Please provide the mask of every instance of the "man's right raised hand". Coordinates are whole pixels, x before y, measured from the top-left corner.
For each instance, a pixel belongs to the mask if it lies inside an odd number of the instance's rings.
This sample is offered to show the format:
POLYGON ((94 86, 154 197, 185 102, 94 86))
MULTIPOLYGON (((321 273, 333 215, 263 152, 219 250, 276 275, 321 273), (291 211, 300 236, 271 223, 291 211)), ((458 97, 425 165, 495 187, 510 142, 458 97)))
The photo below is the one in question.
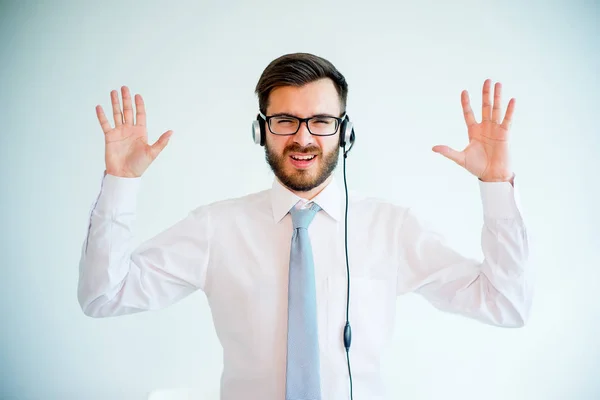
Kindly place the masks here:
POLYGON ((115 127, 112 128, 100 105, 96 105, 96 113, 105 137, 105 153, 106 173, 115 176, 131 178, 140 177, 148 167, 166 146, 172 133, 171 129, 163 134, 153 145, 148 145, 145 108, 141 95, 135 94, 136 116, 134 123, 133 111, 130 93, 126 86, 122 86, 123 112, 121 110, 117 90, 110 92, 115 127))

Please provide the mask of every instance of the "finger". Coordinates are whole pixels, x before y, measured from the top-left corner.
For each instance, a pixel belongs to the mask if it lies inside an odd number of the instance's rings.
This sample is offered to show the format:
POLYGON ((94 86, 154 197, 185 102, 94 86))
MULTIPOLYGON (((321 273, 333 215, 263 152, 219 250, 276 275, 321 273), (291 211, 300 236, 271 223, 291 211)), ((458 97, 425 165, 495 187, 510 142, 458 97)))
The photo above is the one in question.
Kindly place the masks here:
POLYGON ((105 134, 106 134, 112 130, 112 128, 109 122, 106 117, 102 108, 99 104, 96 107, 96 112, 99 122, 104 133, 105 134))
POLYGON ((491 111, 492 107, 491 103, 490 94, 491 80, 487 78, 484 82, 482 93, 482 122, 491 120, 491 111))
POLYGON ((145 105, 141 95, 137 94, 135 95, 136 113, 136 125, 145 126, 146 126, 146 120, 145 105))
POLYGON ((134 122, 133 117, 133 112, 131 98, 129 90, 127 86, 122 86, 121 90, 122 90, 123 105, 124 117, 124 123, 128 125, 133 125, 134 122))
POLYGON ((494 92, 494 99, 492 113, 492 122, 496 123, 500 123, 501 115, 501 104, 502 86, 500 82, 495 83, 494 92))
POLYGON ((506 113, 501 125, 502 128, 508 131, 510 128, 512 124, 512 120, 516 102, 516 98, 511 98, 511 99, 508 104, 506 113))
POLYGON ((467 91, 463 90, 461 94, 461 102, 463 110, 463 113, 466 124, 469 129, 472 125, 476 124, 476 120, 470 104, 469 96, 467 91))
POLYGON ((115 127, 119 126, 123 124, 123 116, 121 110, 117 91, 113 90, 112 92, 111 90, 111 100, 113 112, 113 116, 115 124, 115 127))
POLYGON ((465 168, 465 158, 464 153, 455 150, 447 146, 441 145, 437 145, 432 148, 433 151, 440 154, 453 161, 459 165, 465 168))
POLYGON ((151 146, 152 158, 156 158, 165 147, 167 145, 172 133, 171 129, 161 135, 157 141, 151 146))

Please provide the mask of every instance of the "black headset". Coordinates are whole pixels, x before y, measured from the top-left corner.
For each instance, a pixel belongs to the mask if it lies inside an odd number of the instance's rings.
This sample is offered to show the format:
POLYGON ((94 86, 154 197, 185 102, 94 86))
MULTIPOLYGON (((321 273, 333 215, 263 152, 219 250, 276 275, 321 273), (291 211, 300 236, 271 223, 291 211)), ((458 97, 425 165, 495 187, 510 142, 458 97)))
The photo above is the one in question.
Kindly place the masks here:
MULTIPOLYGON (((349 152, 353 146, 355 141, 355 136, 353 124, 345 113, 339 128, 340 134, 340 140, 339 145, 343 150, 343 169, 345 192, 345 246, 347 274, 347 291, 346 314, 346 321, 343 332, 343 340, 346 351, 347 364, 348 368, 350 388, 350 399, 353 400, 352 387, 352 377, 350 364, 349 351, 351 343, 351 329, 349 321, 350 282, 349 264, 347 239, 348 203, 348 192, 346 180, 346 159, 349 152), (346 150, 345 148, 348 143, 350 147, 346 150)), ((266 121, 259 113, 256 119, 253 123, 252 128, 253 141, 261 146, 265 146, 266 136, 266 121)))

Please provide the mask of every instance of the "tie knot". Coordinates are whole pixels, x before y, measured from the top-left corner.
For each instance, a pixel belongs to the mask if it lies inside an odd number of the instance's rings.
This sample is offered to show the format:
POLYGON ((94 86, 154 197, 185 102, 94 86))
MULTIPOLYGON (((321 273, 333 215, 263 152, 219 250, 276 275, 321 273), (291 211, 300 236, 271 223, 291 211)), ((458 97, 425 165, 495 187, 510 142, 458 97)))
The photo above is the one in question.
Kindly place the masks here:
POLYGON ((322 209, 315 203, 311 203, 313 204, 309 207, 305 208, 300 208, 295 206, 290 209, 290 213, 292 217, 293 225, 294 229, 301 228, 307 229, 310 224, 314 218, 317 212, 322 209))

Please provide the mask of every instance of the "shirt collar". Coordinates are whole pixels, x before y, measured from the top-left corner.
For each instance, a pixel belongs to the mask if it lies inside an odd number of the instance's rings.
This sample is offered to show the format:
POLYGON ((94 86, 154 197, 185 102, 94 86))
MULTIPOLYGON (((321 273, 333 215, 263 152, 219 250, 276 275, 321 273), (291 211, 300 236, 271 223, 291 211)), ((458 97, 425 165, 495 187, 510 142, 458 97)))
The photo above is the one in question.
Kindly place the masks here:
POLYGON ((334 175, 331 180, 321 192, 312 199, 303 199, 292 192, 286 187, 275 177, 272 184, 271 197, 273 216, 275 223, 279 222, 299 200, 314 202, 320 206, 322 210, 332 217, 334 220, 339 221, 341 214, 341 189, 336 180, 334 175))

